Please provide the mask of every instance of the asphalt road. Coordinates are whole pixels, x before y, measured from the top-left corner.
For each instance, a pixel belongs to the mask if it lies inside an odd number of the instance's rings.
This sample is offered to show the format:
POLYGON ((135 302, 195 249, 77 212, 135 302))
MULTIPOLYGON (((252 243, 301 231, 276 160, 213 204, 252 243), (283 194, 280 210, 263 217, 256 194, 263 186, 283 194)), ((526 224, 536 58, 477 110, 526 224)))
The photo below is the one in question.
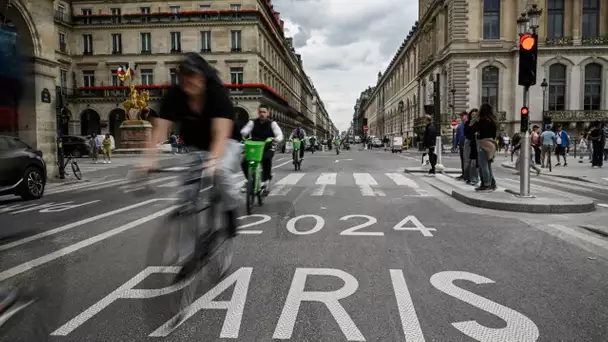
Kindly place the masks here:
MULTIPOLYGON (((463 209, 418 178, 403 173, 404 167, 414 165, 414 159, 381 151, 348 151, 337 156, 330 152, 307 155, 300 171, 296 173, 285 154, 275 157, 273 188, 263 207, 255 207, 256 216, 242 218, 242 234, 236 238, 232 274, 214 288, 200 288, 199 311, 164 339, 171 341, 205 341, 218 340, 269 341, 275 339, 302 341, 557 341, 608 341, 608 239, 548 231, 553 216, 541 216, 497 215, 490 211, 463 209), (585 247, 590 240, 596 249, 585 247)), ((160 253, 162 247, 149 242, 154 232, 163 229, 178 187, 172 174, 159 174, 152 185, 156 193, 140 198, 126 192, 124 176, 128 164, 95 175, 90 182, 55 187, 41 200, 29 203, 0 201, 0 225, 4 239, 0 243, 0 281, 35 285, 46 295, 33 309, 15 317, 0 330, 5 341, 30 341, 25 334, 35 319, 33 312, 42 314, 51 341, 148 341, 170 317, 159 289, 167 286, 167 271, 147 262, 148 253, 160 253)))

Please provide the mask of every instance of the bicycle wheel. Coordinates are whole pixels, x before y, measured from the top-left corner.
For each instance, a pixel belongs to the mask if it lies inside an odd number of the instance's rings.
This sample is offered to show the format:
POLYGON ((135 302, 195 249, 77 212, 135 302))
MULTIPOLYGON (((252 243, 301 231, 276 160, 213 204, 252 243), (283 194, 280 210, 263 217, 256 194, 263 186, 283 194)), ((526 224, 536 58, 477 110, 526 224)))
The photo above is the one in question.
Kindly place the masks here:
POLYGON ((255 198, 256 182, 256 172, 254 169, 250 169, 249 173, 249 177, 247 185, 247 190, 246 201, 247 211, 248 215, 251 215, 253 211, 254 202, 255 198))
POLYGON ((294 168, 296 172, 299 168, 299 151, 294 151, 293 159, 294 161, 294 168))
POLYGON ((81 181, 82 177, 81 171, 76 161, 72 161, 71 163, 71 167, 74 175, 79 181, 80 179, 81 181))

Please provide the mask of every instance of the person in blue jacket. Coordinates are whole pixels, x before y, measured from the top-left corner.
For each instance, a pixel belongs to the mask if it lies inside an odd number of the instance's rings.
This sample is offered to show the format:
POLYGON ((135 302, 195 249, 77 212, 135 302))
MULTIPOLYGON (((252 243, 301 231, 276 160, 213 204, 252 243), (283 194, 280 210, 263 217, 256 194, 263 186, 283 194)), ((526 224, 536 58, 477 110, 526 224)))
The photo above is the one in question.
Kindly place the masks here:
POLYGON ((557 160, 556 166, 561 166, 560 160, 560 156, 563 157, 564 162, 564 166, 567 166, 566 153, 569 147, 570 142, 568 133, 566 131, 562 130, 562 126, 560 124, 556 124, 555 129, 555 136, 556 134, 555 141, 555 153, 557 160))

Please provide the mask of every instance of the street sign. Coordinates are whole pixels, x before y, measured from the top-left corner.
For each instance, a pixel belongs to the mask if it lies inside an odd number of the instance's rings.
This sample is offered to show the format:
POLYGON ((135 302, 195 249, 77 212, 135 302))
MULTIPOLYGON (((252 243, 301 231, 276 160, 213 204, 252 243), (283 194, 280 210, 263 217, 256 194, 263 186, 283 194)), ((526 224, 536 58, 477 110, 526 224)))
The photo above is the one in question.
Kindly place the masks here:
POLYGON ((455 129, 458 125, 458 124, 457 120, 453 120, 452 119, 451 124, 452 129, 455 129))
POLYGON ((369 128, 368 127, 366 124, 363 128, 364 131, 367 132, 369 128))

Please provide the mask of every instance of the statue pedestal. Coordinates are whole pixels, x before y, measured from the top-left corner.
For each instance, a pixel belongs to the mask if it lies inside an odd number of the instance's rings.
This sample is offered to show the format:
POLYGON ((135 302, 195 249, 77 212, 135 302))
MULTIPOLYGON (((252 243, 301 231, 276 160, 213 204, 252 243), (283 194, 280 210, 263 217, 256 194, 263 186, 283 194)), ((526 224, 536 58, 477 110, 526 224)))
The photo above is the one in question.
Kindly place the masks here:
POLYGON ((139 120, 129 120, 123 122, 120 127, 121 131, 121 135, 120 146, 121 149, 141 149, 146 148, 147 143, 151 137, 152 126, 149 121, 139 120))

